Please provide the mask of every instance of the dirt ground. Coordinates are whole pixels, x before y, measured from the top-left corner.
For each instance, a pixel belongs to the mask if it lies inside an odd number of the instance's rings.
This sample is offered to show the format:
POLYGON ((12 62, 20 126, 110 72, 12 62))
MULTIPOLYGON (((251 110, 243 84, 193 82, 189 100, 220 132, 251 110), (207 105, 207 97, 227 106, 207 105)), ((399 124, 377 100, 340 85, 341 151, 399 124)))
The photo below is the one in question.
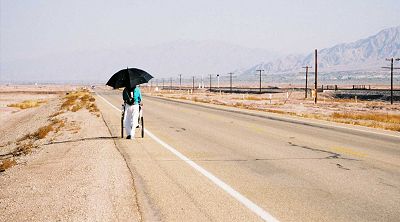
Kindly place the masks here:
POLYGON ((128 220, 137 221, 141 220, 136 201, 136 195, 133 185, 133 178, 123 158, 116 148, 113 140, 100 114, 93 109, 82 108, 78 110, 70 109, 61 109, 62 104, 66 102, 65 93, 78 87, 52 86, 45 86, 15 87, 2 86, 0 90, 0 109, 1 114, 0 125, 0 221, 53 221, 57 220, 80 221, 86 220, 95 221, 128 220), (22 109, 15 107, 8 107, 9 104, 21 102, 25 100, 41 100, 46 101, 37 107, 22 109))
POLYGON ((315 104, 311 94, 305 99, 305 93, 300 91, 295 91, 288 89, 285 93, 245 94, 215 93, 210 93, 205 90, 197 90, 193 93, 189 90, 175 91, 167 90, 163 90, 147 87, 142 87, 143 91, 151 95, 183 100, 189 100, 201 103, 208 103, 229 106, 246 109, 257 110, 295 116, 307 118, 311 118, 363 126, 385 129, 387 130, 400 131, 400 103, 396 103, 392 105, 388 102, 382 101, 365 101, 357 99, 338 99, 333 96, 331 92, 327 91, 318 94, 318 102, 315 104))

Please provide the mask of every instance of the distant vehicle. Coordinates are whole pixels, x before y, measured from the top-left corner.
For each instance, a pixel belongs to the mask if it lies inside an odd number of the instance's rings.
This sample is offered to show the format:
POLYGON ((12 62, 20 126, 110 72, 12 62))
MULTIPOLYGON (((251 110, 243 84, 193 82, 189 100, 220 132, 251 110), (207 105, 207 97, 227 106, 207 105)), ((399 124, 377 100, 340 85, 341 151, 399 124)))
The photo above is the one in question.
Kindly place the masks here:
POLYGON ((95 85, 92 85, 91 88, 94 89, 95 89, 95 85))

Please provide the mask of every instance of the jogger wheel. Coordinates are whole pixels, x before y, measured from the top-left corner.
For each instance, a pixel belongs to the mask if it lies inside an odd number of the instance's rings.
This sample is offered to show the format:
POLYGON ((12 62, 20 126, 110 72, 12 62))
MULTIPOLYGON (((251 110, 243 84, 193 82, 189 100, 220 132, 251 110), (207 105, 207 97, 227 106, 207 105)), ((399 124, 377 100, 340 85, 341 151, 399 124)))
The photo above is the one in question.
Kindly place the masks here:
POLYGON ((121 138, 124 138, 124 122, 123 124, 124 118, 122 114, 121 121, 121 138))
POLYGON ((141 137, 144 138, 144 121, 143 116, 140 118, 141 122, 140 120, 141 124, 141 137))
POLYGON ((125 108, 125 104, 122 104, 121 115, 121 138, 124 138, 124 120, 125 108))

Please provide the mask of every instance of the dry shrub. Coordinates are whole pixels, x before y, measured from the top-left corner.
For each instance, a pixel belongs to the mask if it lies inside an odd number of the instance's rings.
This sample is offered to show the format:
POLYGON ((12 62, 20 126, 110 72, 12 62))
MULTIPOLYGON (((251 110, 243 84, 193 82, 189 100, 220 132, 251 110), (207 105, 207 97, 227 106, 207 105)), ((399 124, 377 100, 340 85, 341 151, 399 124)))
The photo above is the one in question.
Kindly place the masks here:
POLYGON ((18 146, 17 151, 17 155, 20 155, 21 153, 25 155, 26 155, 32 152, 32 148, 33 149, 37 146, 34 146, 33 142, 29 141, 31 142, 25 143, 23 144, 18 146))
POLYGON ((268 112, 280 114, 290 114, 290 112, 283 111, 279 110, 269 109, 265 109, 266 112, 268 112))
POLYGON ((54 118, 52 119, 51 120, 52 124, 51 125, 54 129, 55 132, 58 132, 61 128, 65 126, 65 124, 64 120, 58 119, 59 118, 54 118))
POLYGON ((76 112, 85 107, 88 111, 94 114, 99 117, 100 115, 98 114, 99 110, 95 104, 95 99, 87 89, 82 89, 80 90, 68 93, 64 98, 65 98, 65 100, 61 106, 61 109, 68 110, 74 112, 76 112))
POLYGON ((400 115, 396 114, 371 113, 340 113, 336 112, 331 115, 328 119, 337 122, 349 124, 365 126, 369 127, 387 129, 387 130, 400 131, 400 115))
POLYGON ((211 102, 212 104, 221 105, 225 105, 225 103, 218 100, 213 99, 211 102))
POLYGON ((59 128, 64 127, 65 126, 65 122, 63 120, 60 124, 59 122, 59 128))
POLYGON ((253 96, 248 96, 248 97, 244 99, 248 100, 252 100, 257 101, 264 100, 264 98, 257 97, 253 96))
POLYGON ((11 167, 15 165, 16 165, 16 161, 13 159, 6 159, 0 162, 0 172, 2 172, 11 167))
POLYGON ((83 95, 80 99, 82 100, 80 101, 90 101, 88 100, 92 97, 88 94, 83 95))
POLYGON ((87 107, 86 108, 90 111, 88 112, 93 112, 91 113, 95 112, 99 112, 99 110, 96 104, 92 103, 87 107))
POLYGON ((210 103, 210 100, 206 99, 202 99, 197 97, 193 97, 192 100, 196 102, 209 103, 210 103))
POLYGON ((349 112, 341 113, 335 112, 330 116, 334 119, 342 119, 361 120, 369 120, 378 122, 387 123, 400 124, 400 115, 398 114, 393 114, 373 113, 347 113, 349 112))
POLYGON ((231 105, 234 107, 241 107, 239 108, 244 107, 244 104, 240 102, 237 102, 231 105))
POLYGON ((34 137, 38 139, 42 139, 46 137, 48 133, 54 130, 53 126, 52 125, 48 125, 46 126, 40 127, 33 135, 34 137))
POLYGON ((61 109, 69 110, 75 103, 77 101, 75 100, 79 97, 73 96, 69 97, 66 97, 66 99, 61 106, 61 109))
POLYGON ((57 116, 65 112, 61 110, 57 112, 50 115, 49 117, 52 118, 57 116))
POLYGON ((58 124, 62 122, 63 122, 63 120, 56 118, 52 118, 51 120, 52 124, 58 124))
POLYGON ((16 143, 17 141, 17 144, 18 146, 20 141, 21 142, 28 139, 34 139, 34 136, 31 134, 27 134, 22 137, 18 139, 17 139, 16 143))
POLYGON ((305 118, 320 119, 323 119, 322 116, 321 116, 317 114, 311 113, 312 114, 307 113, 303 113, 303 114, 298 115, 305 118))
POLYGON ((81 109, 82 108, 81 104, 77 104, 71 107, 73 108, 69 109, 73 112, 75 112, 81 109))
POLYGON ((20 103, 10 104, 6 106, 10 107, 14 107, 22 109, 33 108, 33 107, 37 107, 42 104, 47 102, 43 100, 26 100, 20 103))

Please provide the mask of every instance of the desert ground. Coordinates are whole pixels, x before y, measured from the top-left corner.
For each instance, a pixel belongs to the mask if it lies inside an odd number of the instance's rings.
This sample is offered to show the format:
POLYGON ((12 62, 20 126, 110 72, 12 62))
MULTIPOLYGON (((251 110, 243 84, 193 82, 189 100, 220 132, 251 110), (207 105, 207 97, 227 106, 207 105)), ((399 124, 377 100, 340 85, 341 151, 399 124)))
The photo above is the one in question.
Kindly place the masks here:
POLYGON ((140 219, 135 201, 135 193, 131 174, 122 157, 116 148, 113 139, 104 123, 95 103, 94 99, 88 91, 78 91, 82 88, 78 86, 59 86, 45 85, 43 86, 2 86, 0 90, 0 172, 0 221, 106 221, 130 218, 131 222, 140 219))
MULTIPOLYGON (((228 218, 235 220, 239 218, 254 221, 260 219, 214 187, 209 182, 186 168, 185 161, 181 162, 160 149, 152 139, 130 141, 119 139, 119 114, 98 93, 108 97, 116 106, 120 102, 119 92, 102 86, 95 89, 79 86, 42 85, 36 86, 14 85, 0 86, 0 221, 43 221, 47 220, 68 221, 121 221, 183 220, 193 217, 210 220, 228 218), (214 211, 227 203, 231 211, 214 211), (214 202, 210 205, 207 198, 217 197, 214 202), (196 188, 210 193, 196 193, 196 188), (192 180, 186 180, 188 174, 192 180)), ((400 129, 400 103, 391 104, 387 102, 334 98, 329 92, 319 93, 319 102, 315 105, 312 98, 304 99, 304 92, 290 91, 272 94, 245 94, 211 93, 204 90, 160 90, 155 87, 143 86, 142 93, 149 98, 149 103, 155 107, 175 109, 171 104, 163 104, 161 99, 230 108, 310 120, 315 119, 378 129, 396 136, 400 129)), ((358 166, 358 162, 347 163, 352 158, 359 158, 360 164, 368 160, 376 168, 382 168, 382 173, 368 172, 368 178, 380 177, 379 182, 397 185, 384 171, 390 166, 390 173, 398 176, 396 155, 387 155, 368 147, 367 151, 357 148, 324 148, 310 150, 322 154, 334 154, 339 158, 332 168, 325 164, 320 170, 334 171, 333 175, 345 176, 343 170, 350 171, 356 168, 369 169, 370 165, 358 166)), ((202 153, 202 147, 190 151, 201 164, 218 163, 219 158, 226 158, 226 154, 219 154, 215 151, 226 146, 216 137, 213 144, 205 140, 195 143, 193 138, 206 133, 196 126, 197 133, 178 140, 166 134, 170 130, 177 135, 193 127, 164 126, 158 130, 156 122, 170 114, 162 115, 155 110, 148 110, 150 128, 177 146, 186 147, 209 143, 209 151, 202 153), (213 153, 218 154, 214 161, 213 153)), ((231 147, 238 146, 239 153, 232 156, 233 160, 227 160, 226 168, 231 161, 234 167, 239 167, 241 162, 255 164, 253 172, 266 170, 259 161, 277 161, 288 153, 272 154, 273 158, 241 160, 243 144, 238 139, 231 147)), ((285 216, 285 208, 271 203, 265 205, 281 218, 291 220, 296 210, 285 216)), ((336 215, 334 207, 327 203, 316 193, 315 200, 332 208, 331 217, 344 221, 352 213, 342 209, 345 214, 340 217, 336 215)), ((248 137, 254 137, 264 130, 255 119, 242 125, 250 124, 249 129, 257 133, 248 133, 248 137)), ((216 165, 215 171, 232 184, 236 183, 229 174, 232 170, 223 171, 220 165, 216 165)), ((324 215, 316 208, 299 218, 316 220, 324 215)), ((215 114, 206 114, 210 120, 231 124, 237 120, 213 119, 215 114)), ((302 181, 293 168, 287 170, 284 165, 273 165, 278 169, 284 169, 281 173, 292 172, 302 181)), ((280 191, 276 194, 268 193, 271 197, 280 194, 291 200, 290 192, 280 191)), ((392 142, 385 142, 383 148, 394 151, 392 142)), ((397 217, 395 206, 385 218, 397 217)), ((304 205, 300 199, 292 204, 299 210, 304 205)), ((260 202, 264 201, 250 192, 246 194, 260 202)), ((188 119, 192 118, 186 108, 181 111, 188 119)), ((367 218, 376 218, 377 214, 371 211, 367 218)), ((357 208, 359 218, 363 218, 363 211, 357 208)), ((183 125, 188 124, 177 118, 176 122, 183 125)), ((246 192, 247 184, 238 184, 246 192)), ((372 208, 374 203, 362 202, 372 208)), ((379 192, 389 191, 378 186, 379 192)), ((277 184, 287 183, 278 178, 277 184)), ((320 166, 320 160, 316 160, 315 166, 320 166)), ((307 171, 315 168, 305 165, 307 171)), ((265 183, 260 181, 259 187, 264 187, 265 183)), ((302 166, 302 158, 296 160, 302 166)), ((334 161, 329 158, 321 157, 327 161, 334 161)), ((222 137, 232 138, 228 135, 221 134, 222 137)), ((320 176, 326 173, 314 172, 320 176)), ((168 120, 165 124, 174 124, 168 120)), ((305 150, 302 155, 309 155, 305 150)), ((207 168, 214 169, 214 164, 207 168)), ((274 138, 282 135, 274 134, 274 138)), ((260 153, 266 150, 260 148, 260 153)), ((332 185, 331 190, 337 189, 332 185)))

